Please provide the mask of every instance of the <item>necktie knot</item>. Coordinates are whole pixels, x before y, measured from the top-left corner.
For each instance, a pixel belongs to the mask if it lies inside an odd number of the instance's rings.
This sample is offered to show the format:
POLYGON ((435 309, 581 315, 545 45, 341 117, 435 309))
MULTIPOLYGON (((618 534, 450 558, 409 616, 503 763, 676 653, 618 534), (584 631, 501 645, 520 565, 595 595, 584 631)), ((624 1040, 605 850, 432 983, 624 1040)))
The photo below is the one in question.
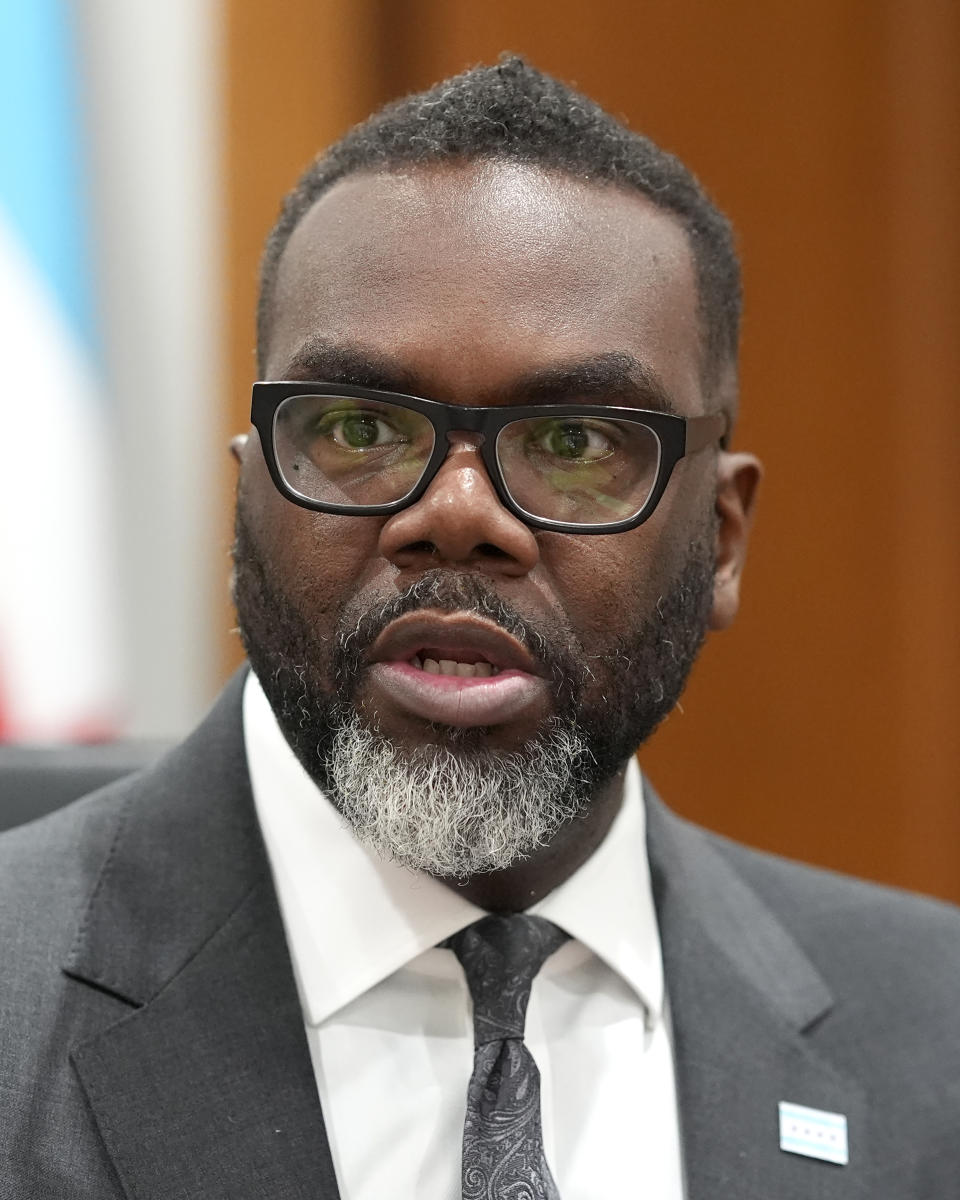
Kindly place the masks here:
POLYGON ((474 1032, 476 1045, 513 1038, 523 1039, 526 1013, 532 982, 544 963, 569 937, 557 926, 542 918, 525 914, 488 916, 452 936, 447 943, 461 962, 474 1005, 474 1032))

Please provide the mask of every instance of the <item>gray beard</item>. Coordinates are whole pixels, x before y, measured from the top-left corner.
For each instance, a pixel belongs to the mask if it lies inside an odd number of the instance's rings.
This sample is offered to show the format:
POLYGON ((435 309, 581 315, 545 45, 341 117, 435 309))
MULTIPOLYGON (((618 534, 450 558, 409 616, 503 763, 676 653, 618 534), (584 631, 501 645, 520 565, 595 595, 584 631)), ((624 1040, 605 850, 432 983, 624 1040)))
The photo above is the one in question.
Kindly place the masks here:
POLYGON ((579 766, 591 756, 577 727, 556 717, 535 739, 513 753, 467 752, 445 744, 428 744, 405 753, 372 728, 354 709, 336 723, 336 732, 326 760, 326 780, 342 815, 362 843, 379 855, 408 868, 447 878, 464 879, 480 873, 505 869, 552 841, 560 827, 584 811, 588 799, 579 766))

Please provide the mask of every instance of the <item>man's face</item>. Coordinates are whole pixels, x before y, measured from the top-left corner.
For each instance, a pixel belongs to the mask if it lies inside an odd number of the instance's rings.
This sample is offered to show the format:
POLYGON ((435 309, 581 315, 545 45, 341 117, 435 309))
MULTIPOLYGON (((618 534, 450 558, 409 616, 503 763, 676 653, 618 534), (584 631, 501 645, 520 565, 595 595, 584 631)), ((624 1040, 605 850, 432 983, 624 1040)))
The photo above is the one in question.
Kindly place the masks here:
MULTIPOLYGON (((572 767, 556 787, 568 794, 562 820, 583 809, 676 700, 711 616, 717 543, 716 454, 711 450, 680 461, 659 507, 645 524, 625 534, 585 536, 532 530, 501 506, 470 436, 453 437, 446 463, 418 503, 388 518, 315 514, 286 501, 272 486, 255 433, 241 454, 235 594, 247 651, 290 742, 308 769, 347 811, 375 744, 398 772, 439 773, 441 793, 465 764, 480 763, 479 780, 505 761, 514 775, 551 773, 541 753, 548 742, 572 767), (458 681, 415 672, 427 657, 454 661, 492 660, 497 677, 458 681)), ((701 339, 693 261, 686 236, 677 222, 637 195, 511 164, 483 164, 348 176, 322 197, 294 231, 280 265, 266 377, 363 384, 467 406, 557 401, 652 406, 644 381, 655 380, 677 414, 703 414, 701 339)), ((482 855, 432 869, 460 875, 505 864, 482 855)), ((429 869, 432 863, 395 849, 396 856, 429 869)), ((549 819, 534 840, 549 840, 549 819)))

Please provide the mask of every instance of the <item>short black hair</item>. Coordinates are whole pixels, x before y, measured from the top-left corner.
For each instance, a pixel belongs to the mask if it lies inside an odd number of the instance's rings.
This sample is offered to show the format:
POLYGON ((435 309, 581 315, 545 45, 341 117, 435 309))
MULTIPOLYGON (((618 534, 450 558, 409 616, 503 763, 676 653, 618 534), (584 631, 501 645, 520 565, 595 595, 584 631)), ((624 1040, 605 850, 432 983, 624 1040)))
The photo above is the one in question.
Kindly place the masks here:
POLYGON ((689 237, 695 264, 704 349, 704 378, 709 387, 723 366, 737 363, 741 301, 740 270, 731 227, 684 164, 643 135, 633 132, 591 100, 515 56, 505 56, 495 65, 472 68, 425 91, 394 101, 357 126, 315 160, 283 202, 280 215, 267 240, 262 262, 257 321, 258 359, 262 373, 271 327, 273 295, 280 259, 293 230, 317 199, 338 180, 357 171, 387 171, 401 166, 487 159, 521 162, 591 182, 607 183, 638 191, 679 220, 689 237))

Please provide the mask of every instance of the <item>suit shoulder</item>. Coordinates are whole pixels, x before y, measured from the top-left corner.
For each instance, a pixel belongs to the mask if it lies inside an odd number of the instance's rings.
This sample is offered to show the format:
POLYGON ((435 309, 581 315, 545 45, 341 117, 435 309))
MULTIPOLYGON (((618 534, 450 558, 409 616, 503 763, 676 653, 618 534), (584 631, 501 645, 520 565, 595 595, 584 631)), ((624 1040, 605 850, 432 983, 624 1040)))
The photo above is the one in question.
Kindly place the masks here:
POLYGON ((0 834, 0 949, 6 956, 18 951, 46 956, 54 943, 64 948, 76 930, 76 923, 120 829, 130 794, 129 787, 114 784, 42 818, 0 834))
POLYGON ((125 778, 79 798, 48 814, 0 833, 0 862, 12 870, 26 858, 52 856, 69 852, 80 844, 109 837, 118 820, 130 794, 128 779, 125 778))
POLYGON ((749 885, 818 964, 840 975, 860 974, 864 979, 896 968, 898 977, 911 976, 918 988, 953 990, 960 967, 960 908, 948 902, 805 864, 740 844, 710 832, 706 837, 742 880, 749 885))
POLYGON ((960 907, 949 902, 893 886, 870 881, 827 868, 806 863, 746 845, 712 832, 705 831, 705 836, 726 860, 758 890, 775 897, 792 898, 815 912, 820 906, 836 914, 838 907, 853 914, 861 910, 868 916, 881 910, 886 914, 902 912, 904 919, 939 922, 960 929, 960 907))
POLYGON ((0 1196, 112 1195, 106 1161, 68 1056, 70 1048, 126 1014, 130 1007, 108 993, 74 983, 64 969, 121 826, 129 792, 115 784, 38 820, 0 834, 0 998, 0 1068, 5 1104, 0 1140, 0 1160, 5 1163, 0 1196))

